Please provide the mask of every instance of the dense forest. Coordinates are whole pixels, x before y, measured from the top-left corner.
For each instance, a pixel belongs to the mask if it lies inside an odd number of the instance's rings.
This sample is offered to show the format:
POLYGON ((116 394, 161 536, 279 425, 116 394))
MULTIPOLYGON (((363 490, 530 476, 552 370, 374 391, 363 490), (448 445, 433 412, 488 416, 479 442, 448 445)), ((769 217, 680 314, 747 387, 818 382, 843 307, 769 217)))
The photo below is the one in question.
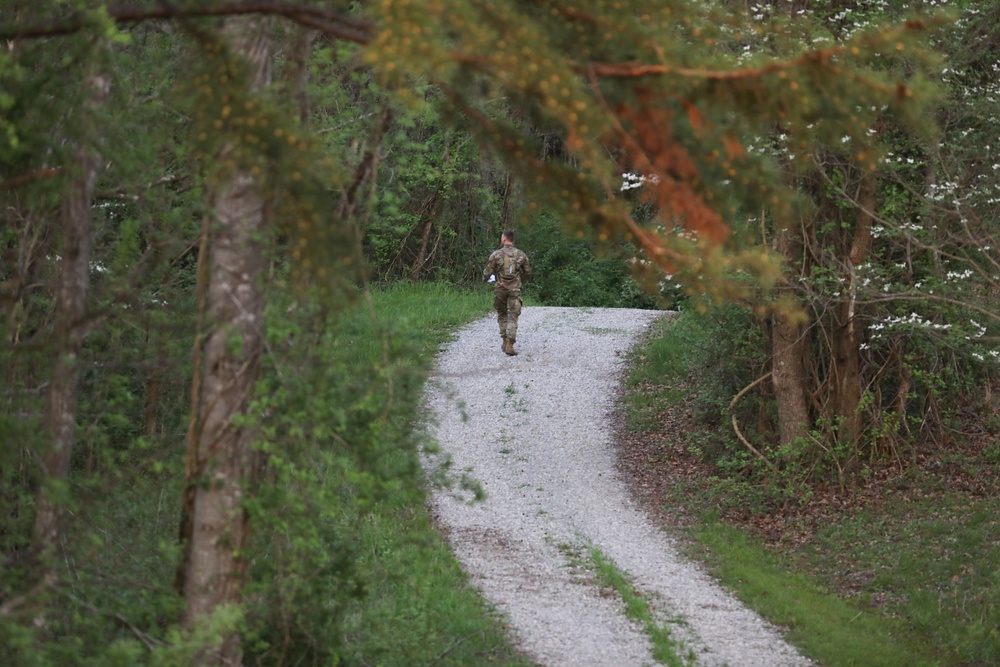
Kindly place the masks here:
MULTIPOLYGON (((392 664, 390 657, 357 649, 380 623, 405 634, 407 613, 367 618, 358 610, 388 566, 371 563, 431 543, 428 526, 407 537, 370 537, 384 511, 410 517, 427 481, 415 417, 422 375, 412 360, 487 303, 431 306, 438 284, 481 289, 479 272, 503 229, 515 228, 537 274, 526 296, 546 305, 666 308, 713 315, 720 362, 703 375, 712 392, 699 417, 727 434, 701 452, 722 474, 765 481, 787 496, 821 484, 845 494, 881 468, 912 465, 918 445, 947 448, 960 434, 957 418, 996 430, 989 389, 996 376, 1000 251, 994 230, 1000 198, 996 119, 1000 113, 1000 3, 992 1, 809 0, 613 2, 343 1, 0 2, 0 302, 2 309, 0 444, 0 662, 7 664, 392 664)), ((984 460, 1000 462, 995 444, 984 460)))

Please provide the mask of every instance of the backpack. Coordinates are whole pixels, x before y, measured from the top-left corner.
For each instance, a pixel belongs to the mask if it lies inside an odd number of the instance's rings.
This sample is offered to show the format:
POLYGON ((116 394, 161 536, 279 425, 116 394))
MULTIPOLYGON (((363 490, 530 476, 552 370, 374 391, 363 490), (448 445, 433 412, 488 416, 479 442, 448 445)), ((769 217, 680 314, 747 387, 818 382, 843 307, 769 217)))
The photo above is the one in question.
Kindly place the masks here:
POLYGON ((513 252, 503 252, 503 259, 501 267, 501 276, 508 280, 513 279, 515 276, 514 272, 517 268, 513 252))

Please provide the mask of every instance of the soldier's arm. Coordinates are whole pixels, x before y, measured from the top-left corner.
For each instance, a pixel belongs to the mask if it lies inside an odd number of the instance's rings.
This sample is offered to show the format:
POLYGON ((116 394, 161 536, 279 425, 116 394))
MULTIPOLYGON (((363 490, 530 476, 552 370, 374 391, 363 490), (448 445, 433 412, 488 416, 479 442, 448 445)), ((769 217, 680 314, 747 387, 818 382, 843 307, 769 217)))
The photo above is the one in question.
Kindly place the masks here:
POLYGON ((483 271, 483 280, 488 281, 489 277, 495 274, 495 254, 491 254, 485 267, 483 271))
POLYGON ((533 275, 532 270, 528 256, 525 253, 522 268, 521 266, 522 280, 526 282, 531 279, 533 275))

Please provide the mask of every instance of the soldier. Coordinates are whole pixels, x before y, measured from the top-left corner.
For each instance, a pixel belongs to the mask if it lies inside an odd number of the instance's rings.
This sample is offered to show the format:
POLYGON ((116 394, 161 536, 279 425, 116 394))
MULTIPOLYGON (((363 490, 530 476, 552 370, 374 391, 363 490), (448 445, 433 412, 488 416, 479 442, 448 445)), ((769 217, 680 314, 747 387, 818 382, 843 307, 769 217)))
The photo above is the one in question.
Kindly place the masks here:
POLYGON ((514 247, 514 230, 504 230, 501 237, 502 246, 491 254, 483 272, 483 279, 495 283, 494 309, 496 310, 503 351, 508 355, 513 356, 517 354, 513 347, 516 341, 517 325, 522 306, 521 291, 522 284, 527 282, 532 275, 529 259, 524 252, 514 247))

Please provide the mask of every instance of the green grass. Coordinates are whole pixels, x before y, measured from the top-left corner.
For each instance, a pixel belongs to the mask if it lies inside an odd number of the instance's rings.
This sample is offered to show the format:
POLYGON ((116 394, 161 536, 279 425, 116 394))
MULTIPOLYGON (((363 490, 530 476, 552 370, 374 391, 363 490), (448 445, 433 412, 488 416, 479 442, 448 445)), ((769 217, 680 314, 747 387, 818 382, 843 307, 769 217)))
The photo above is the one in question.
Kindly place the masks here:
POLYGON ((513 667, 531 664, 514 653, 496 617, 471 587, 449 550, 433 532, 424 507, 376 512, 359 538, 368 546, 362 562, 367 583, 367 595, 357 603, 348 619, 343 657, 345 664, 399 665, 491 665, 513 667), (405 533, 408 538, 401 540, 400 533, 405 533))
MULTIPOLYGON (((433 530, 422 493, 409 493, 402 487, 389 489, 376 498, 374 507, 355 516, 353 507, 344 509, 355 547, 357 575, 366 593, 348 602, 339 654, 344 664, 408 667, 412 665, 489 665, 516 667, 529 664, 512 650, 494 613, 470 585, 447 546, 433 530)), ((392 442, 398 437, 421 440, 424 436, 413 428, 418 424, 423 386, 435 355, 461 325, 488 313, 493 299, 489 290, 465 291, 443 284, 398 284, 372 291, 370 302, 364 299, 338 318, 329 365, 341 367, 346 377, 375 370, 384 388, 375 392, 362 384, 355 393, 373 394, 373 412, 380 416, 372 426, 390 440, 387 467, 405 470, 412 457, 412 447, 399 447, 392 442)))
MULTIPOLYGON (((385 503, 367 517, 358 538, 364 546, 360 563, 366 583, 366 595, 354 605, 346 624, 345 663, 408 667, 412 665, 493 665, 511 667, 531 664, 513 652, 495 615, 468 582, 451 553, 432 528, 422 497, 402 496, 395 502, 385 503)), ((399 284, 373 293, 372 308, 377 320, 389 326, 394 335, 412 336, 417 352, 408 360, 416 369, 417 381, 407 383, 396 399, 402 411, 419 403, 424 379, 436 352, 458 326, 488 313, 493 299, 489 290, 469 292, 438 284, 399 284)), ((353 354, 377 356, 380 342, 361 326, 348 345, 353 354)))
POLYGON ((827 667, 918 667, 944 664, 916 642, 906 635, 905 623, 861 610, 855 605, 830 592, 817 579, 795 571, 740 530, 708 518, 694 531, 698 541, 709 552, 705 558, 712 572, 744 602, 770 621, 788 629, 786 637, 805 654, 827 667))
POLYGON ((663 318, 658 320, 651 326, 650 335, 636 352, 635 361, 626 379, 626 386, 631 387, 643 384, 664 384, 664 380, 670 378, 684 378, 698 349, 698 328, 689 318, 683 316, 675 318, 663 318))
MULTIPOLYGON (((689 530, 693 556, 704 561, 726 586, 766 618, 788 628, 790 641, 825 666, 1000 665, 1000 498, 990 493, 965 493, 944 483, 941 475, 915 470, 891 484, 883 482, 875 499, 837 513, 828 507, 815 516, 803 505, 801 519, 777 517, 797 532, 794 539, 770 539, 774 546, 765 546, 755 531, 767 515, 757 524, 719 520, 718 507, 731 507, 733 499, 752 499, 761 493, 759 482, 722 470, 676 481, 665 490, 664 505, 686 507, 693 520, 689 530)), ((713 349, 695 319, 682 316, 634 354, 634 365, 627 380, 629 427, 635 431, 656 431, 658 415, 684 402, 689 373, 710 362, 699 350, 713 349)), ((982 466, 996 466, 985 457, 969 458, 952 447, 952 477, 976 478, 990 472, 982 466)), ((681 438, 686 451, 707 450, 718 436, 711 430, 664 434, 681 438)))
MULTIPOLYGON (((472 290, 460 290, 446 283, 396 283, 372 292, 372 306, 379 320, 393 323, 396 330, 412 332, 423 340, 425 353, 433 353, 433 346, 450 338, 454 329, 476 318, 492 312, 492 290, 487 288, 472 290)), ((365 314, 361 311, 360 316, 364 318, 365 314)))
POLYGON ((599 583, 616 591, 625 606, 625 613, 627 617, 641 625, 653 644, 653 656, 659 663, 673 667, 688 667, 695 664, 694 654, 671 635, 670 628, 656 619, 645 597, 631 583, 626 573, 622 572, 605 554, 596 548, 591 548, 589 552, 592 565, 599 583))
POLYGON ((905 617, 916 633, 963 664, 1000 664, 1000 504, 1000 499, 968 496, 951 492, 913 499, 894 496, 878 507, 820 528, 812 539, 791 554, 807 567, 817 571, 835 572, 838 561, 850 563, 853 570, 864 576, 856 595, 858 604, 883 607, 905 617))
POLYGON ((672 384, 668 378, 683 378, 696 351, 696 338, 685 334, 690 328, 687 319, 663 318, 652 324, 650 336, 641 347, 633 353, 633 364, 625 380, 626 388, 629 392, 629 399, 625 405, 629 428, 635 431, 647 431, 656 429, 658 414, 663 405, 676 404, 683 399, 685 390, 672 384))

